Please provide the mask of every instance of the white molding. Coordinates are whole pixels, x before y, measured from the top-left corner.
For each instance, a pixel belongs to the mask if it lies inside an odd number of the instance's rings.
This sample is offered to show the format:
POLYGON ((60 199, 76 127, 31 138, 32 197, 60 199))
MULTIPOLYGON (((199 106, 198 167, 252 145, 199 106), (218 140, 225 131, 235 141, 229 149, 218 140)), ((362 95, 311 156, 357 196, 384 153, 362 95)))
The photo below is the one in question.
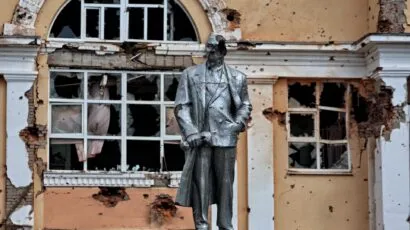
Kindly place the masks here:
POLYGON ((174 188, 178 188, 180 183, 182 172, 172 172, 170 176, 170 182, 168 186, 169 187, 174 188))
POLYGON ((154 185, 154 180, 146 178, 148 175, 142 172, 140 173, 92 173, 88 172, 86 173, 82 172, 78 173, 64 173, 44 172, 44 186, 51 187, 70 187, 74 186, 79 187, 107 186, 116 187, 150 187, 154 185))

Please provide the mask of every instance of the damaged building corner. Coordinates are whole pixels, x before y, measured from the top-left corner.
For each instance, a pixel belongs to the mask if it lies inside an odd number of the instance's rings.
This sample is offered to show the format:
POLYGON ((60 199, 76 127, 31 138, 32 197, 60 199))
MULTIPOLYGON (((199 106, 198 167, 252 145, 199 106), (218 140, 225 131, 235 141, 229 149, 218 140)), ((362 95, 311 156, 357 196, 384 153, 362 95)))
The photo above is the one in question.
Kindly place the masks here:
POLYGON ((404 26, 406 23, 406 18, 405 14, 406 6, 406 0, 379 0, 380 8, 378 19, 377 28, 377 32, 382 33, 403 33, 405 29, 404 26))

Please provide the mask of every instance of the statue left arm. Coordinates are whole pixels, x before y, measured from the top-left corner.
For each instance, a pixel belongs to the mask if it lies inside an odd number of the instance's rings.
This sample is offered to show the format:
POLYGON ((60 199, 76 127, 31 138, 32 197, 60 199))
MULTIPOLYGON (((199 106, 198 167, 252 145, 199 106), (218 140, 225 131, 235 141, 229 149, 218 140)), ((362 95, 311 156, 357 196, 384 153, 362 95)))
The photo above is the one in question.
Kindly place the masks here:
POLYGON ((252 106, 249 98, 248 91, 246 75, 242 74, 241 75, 241 84, 239 92, 239 96, 241 100, 241 105, 238 109, 237 107, 236 116, 236 122, 242 125, 241 133, 242 132, 243 132, 247 126, 247 122, 250 117, 252 109, 252 106))

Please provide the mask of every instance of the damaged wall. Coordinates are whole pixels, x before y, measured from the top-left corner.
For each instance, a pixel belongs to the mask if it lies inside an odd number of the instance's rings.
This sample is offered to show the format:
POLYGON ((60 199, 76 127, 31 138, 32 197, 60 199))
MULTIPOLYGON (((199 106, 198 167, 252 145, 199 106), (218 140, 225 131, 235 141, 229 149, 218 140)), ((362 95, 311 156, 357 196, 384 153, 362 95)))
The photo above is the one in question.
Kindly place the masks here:
MULTIPOLYGON (((97 193, 100 189, 96 188, 91 189, 89 188, 48 188, 45 193, 44 204, 45 229, 50 229, 111 229, 125 228, 162 229, 154 222, 158 222, 157 214, 157 210, 154 211, 152 220, 150 215, 151 203, 156 200, 156 195, 163 194, 167 194, 175 197, 176 189, 158 188, 143 188, 139 189, 135 188, 126 189, 125 192, 128 194, 129 200, 121 201, 114 207, 107 207, 101 202, 92 198, 92 195, 97 193)), ((183 208, 178 206, 175 217, 170 216, 169 221, 164 222, 163 229, 171 229, 175 230, 194 229, 192 214, 191 208, 183 208)), ((166 213, 174 208, 171 204, 170 208, 164 203, 162 212, 166 213)))
POLYGON ((354 125, 350 127, 350 136, 349 140, 351 153, 352 165, 353 170, 351 175, 287 175, 288 155, 287 133, 282 114, 287 111, 288 92, 287 79, 280 79, 274 86, 274 114, 273 118, 274 132, 274 139, 273 144, 274 148, 275 188, 275 229, 312 229, 323 230, 328 229, 343 230, 347 229, 358 230, 368 229, 368 168, 366 147, 364 139, 358 136, 358 128, 354 125))
POLYGON ((3 35, 4 25, 6 23, 11 22, 14 12, 18 4, 19 0, 8 0, 7 3, 8 4, 2 4, 2 6, 0 9, 0 34, 3 35))

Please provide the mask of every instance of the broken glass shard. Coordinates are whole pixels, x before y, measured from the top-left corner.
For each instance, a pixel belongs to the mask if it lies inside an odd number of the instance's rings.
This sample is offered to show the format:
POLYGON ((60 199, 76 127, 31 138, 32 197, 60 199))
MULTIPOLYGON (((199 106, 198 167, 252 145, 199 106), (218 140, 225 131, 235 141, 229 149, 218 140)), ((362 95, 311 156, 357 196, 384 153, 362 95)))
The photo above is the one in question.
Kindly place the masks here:
POLYGON ((306 168, 315 169, 316 167, 316 143, 293 142, 290 142, 289 145, 289 156, 288 160, 290 169, 291 168, 306 168))
POLYGON ((347 169, 349 168, 348 163, 349 165, 347 144, 322 144, 321 149, 320 147, 321 153, 321 168, 324 169, 347 169))

